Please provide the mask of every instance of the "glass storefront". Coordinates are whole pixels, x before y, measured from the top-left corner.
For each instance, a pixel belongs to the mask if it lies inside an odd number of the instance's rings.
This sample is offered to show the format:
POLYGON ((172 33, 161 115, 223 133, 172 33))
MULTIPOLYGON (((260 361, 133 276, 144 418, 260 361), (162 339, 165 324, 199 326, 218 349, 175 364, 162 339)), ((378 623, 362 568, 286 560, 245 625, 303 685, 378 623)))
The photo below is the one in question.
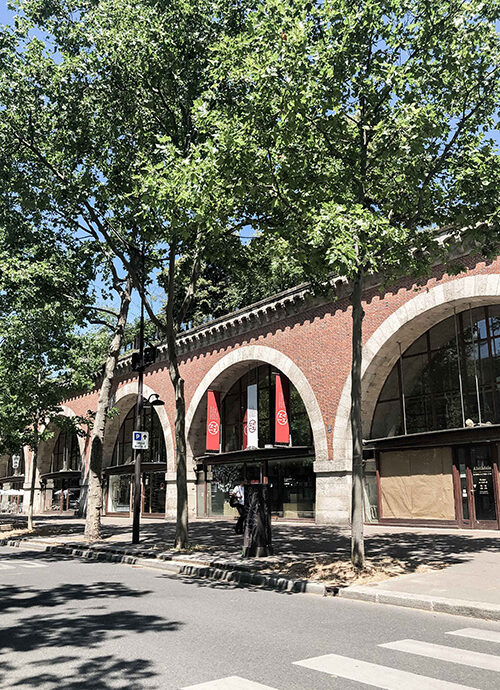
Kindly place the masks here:
MULTIPOLYGON (((144 418, 143 429, 149 432, 149 449, 144 451, 142 457, 142 464, 147 466, 147 470, 142 475, 142 515, 161 515, 165 513, 166 490, 165 474, 166 470, 166 450, 163 431, 158 415, 152 406, 146 406, 144 410, 144 418), (158 469, 150 469, 158 464, 158 469)), ((121 515, 129 515, 132 509, 134 474, 132 440, 132 435, 135 424, 135 406, 130 409, 122 423, 118 434, 110 464, 107 469, 107 489, 106 512, 121 515)))
POLYGON ((80 483, 81 461, 80 449, 77 434, 73 429, 67 431, 63 429, 58 436, 51 456, 49 472, 41 475, 43 491, 43 505, 46 512, 77 510, 80 496, 80 483))
POLYGON ((313 469, 314 458, 310 458, 303 460, 271 460, 268 464, 268 482, 270 487, 271 501, 271 511, 273 515, 284 518, 314 518, 315 512, 315 475, 313 469))
POLYGON ((131 478, 130 474, 117 474, 115 475, 110 475, 108 479, 107 513, 129 513, 131 509, 131 478))
POLYGON ((315 476, 313 468, 314 457, 296 459, 270 459, 262 461, 206 464, 199 468, 197 488, 197 513, 199 517, 237 517, 237 510, 229 506, 229 497, 234 487, 240 483, 268 483, 272 516, 287 519, 313 519, 315 514, 315 476))
POLYGON ((73 471, 79 471, 81 460, 77 434, 75 431, 61 431, 57 439, 51 458, 50 469, 49 473, 72 470, 73 471))
POLYGON ((229 499, 232 489, 240 483, 264 483, 268 485, 273 517, 293 519, 313 519, 315 514, 315 482, 312 432, 307 412, 299 393, 286 376, 270 365, 263 364, 248 371, 235 382, 221 401, 221 425, 222 435, 221 452, 200 458, 197 486, 197 516, 237 517, 237 509, 229 507, 229 499), (252 421, 257 421, 257 433, 253 439, 252 448, 248 448, 247 421, 247 408, 250 404, 249 391, 256 392, 255 409, 256 414, 252 421), (285 434, 279 433, 286 424, 285 434))
MULTIPOLYGON (((128 472, 121 474, 112 474, 108 476, 107 491, 107 500, 106 509, 107 513, 128 514, 132 511, 133 486, 134 476, 128 472)), ((165 476, 165 471, 142 473, 142 512, 144 515, 159 514, 165 514, 166 487, 165 476)))
POLYGON ((80 496, 80 476, 61 478, 63 477, 45 478, 45 511, 50 512, 60 511, 58 512, 77 510, 80 496))
POLYGON ((166 498, 166 485, 164 472, 152 472, 143 474, 143 514, 160 514, 165 512, 166 498))

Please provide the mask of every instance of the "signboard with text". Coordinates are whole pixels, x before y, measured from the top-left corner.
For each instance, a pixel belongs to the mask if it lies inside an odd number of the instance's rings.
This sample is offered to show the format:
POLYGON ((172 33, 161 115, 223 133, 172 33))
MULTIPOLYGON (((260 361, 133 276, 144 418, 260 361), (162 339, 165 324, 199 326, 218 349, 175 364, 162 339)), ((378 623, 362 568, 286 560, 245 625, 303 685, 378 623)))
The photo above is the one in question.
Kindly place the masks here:
POLYGON ((145 431, 135 431, 134 429, 133 434, 132 446, 134 450, 147 450, 149 447, 149 432, 145 431))

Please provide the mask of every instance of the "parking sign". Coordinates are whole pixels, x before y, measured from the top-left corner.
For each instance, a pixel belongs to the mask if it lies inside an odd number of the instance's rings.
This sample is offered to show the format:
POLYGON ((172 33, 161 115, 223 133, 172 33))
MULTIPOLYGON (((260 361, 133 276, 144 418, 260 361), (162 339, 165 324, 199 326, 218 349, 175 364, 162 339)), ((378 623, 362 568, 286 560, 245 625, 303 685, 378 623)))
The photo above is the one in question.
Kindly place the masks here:
POLYGON ((149 447, 149 432, 143 431, 133 431, 133 436, 132 445, 133 449, 138 450, 147 450, 149 447))

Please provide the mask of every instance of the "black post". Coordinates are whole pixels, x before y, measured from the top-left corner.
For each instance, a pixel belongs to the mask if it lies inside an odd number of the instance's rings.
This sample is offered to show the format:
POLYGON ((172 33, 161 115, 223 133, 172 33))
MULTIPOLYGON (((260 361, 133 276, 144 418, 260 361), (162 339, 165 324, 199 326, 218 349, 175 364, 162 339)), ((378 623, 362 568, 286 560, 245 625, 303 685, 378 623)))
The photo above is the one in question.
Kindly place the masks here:
MULTIPOLYGON (((144 363, 144 300, 141 294, 141 309, 139 339, 139 355, 138 378, 138 394, 136 406, 136 417, 134 431, 143 431, 143 387, 144 363)), ((133 511, 133 519, 132 542, 134 544, 139 543, 141 503, 141 474, 142 450, 134 450, 134 488, 133 511)), ((142 276, 141 274, 142 287, 144 290, 144 245, 142 251, 142 276)))

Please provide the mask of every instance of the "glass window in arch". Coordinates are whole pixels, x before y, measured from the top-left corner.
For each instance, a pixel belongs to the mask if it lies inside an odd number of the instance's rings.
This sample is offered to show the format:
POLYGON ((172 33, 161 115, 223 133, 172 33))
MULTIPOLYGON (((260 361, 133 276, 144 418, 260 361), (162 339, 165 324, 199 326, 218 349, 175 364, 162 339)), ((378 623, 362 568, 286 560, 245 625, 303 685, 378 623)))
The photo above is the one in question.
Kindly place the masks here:
POLYGON ((75 431, 61 431, 57 439, 52 455, 50 472, 66 471, 71 470, 76 471, 80 470, 80 463, 81 459, 78 438, 75 431))
POLYGON ((435 325, 422 335, 403 353, 394 366, 381 391, 372 421, 371 438, 378 438, 429 431, 461 428, 469 418, 474 423, 500 423, 500 304, 469 309, 453 315, 435 325))
MULTIPOLYGON (((153 407, 149 406, 144 409, 144 424, 143 429, 149 432, 149 450, 143 451, 142 462, 151 462, 166 463, 166 451, 163 432, 158 415, 153 407)), ((133 463, 132 434, 134 429, 136 409, 134 405, 124 419, 119 431, 115 445, 112 458, 111 465, 116 466, 133 463)))
MULTIPOLYGON (((227 452, 246 449, 246 427, 247 393, 248 386, 257 385, 258 429, 258 444, 260 448, 274 444, 274 431, 276 374, 280 373, 270 365, 265 364, 251 370, 242 376, 231 388, 222 400, 222 415, 223 451, 227 452)), ((289 387, 289 417, 291 444, 295 446, 312 446, 312 434, 308 416, 302 399, 296 388, 290 382, 289 387)))

